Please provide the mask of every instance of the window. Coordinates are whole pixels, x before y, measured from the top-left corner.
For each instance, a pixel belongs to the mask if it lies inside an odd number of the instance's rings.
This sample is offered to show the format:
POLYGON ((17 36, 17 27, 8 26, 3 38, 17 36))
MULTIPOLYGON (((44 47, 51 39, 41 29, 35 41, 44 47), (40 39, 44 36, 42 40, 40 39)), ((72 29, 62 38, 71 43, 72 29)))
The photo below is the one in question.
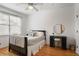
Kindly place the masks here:
POLYGON ((21 34, 21 18, 13 16, 10 16, 10 33, 11 35, 16 34, 21 34))
POLYGON ((9 27, 10 29, 10 33, 11 35, 16 34, 21 34, 21 18, 19 17, 14 16, 5 14, 4 13, 0 13, 0 35, 9 35, 9 27), (10 27, 9 24, 9 19, 10 21, 10 27))
POLYGON ((4 25, 2 24, 7 25, 9 24, 9 16, 5 14, 1 13, 0 14, 0 24, 4 25))
POLYGON ((9 16, 5 14, 1 13, 0 14, 0 35, 9 35, 9 25, 8 27, 9 23, 9 16))

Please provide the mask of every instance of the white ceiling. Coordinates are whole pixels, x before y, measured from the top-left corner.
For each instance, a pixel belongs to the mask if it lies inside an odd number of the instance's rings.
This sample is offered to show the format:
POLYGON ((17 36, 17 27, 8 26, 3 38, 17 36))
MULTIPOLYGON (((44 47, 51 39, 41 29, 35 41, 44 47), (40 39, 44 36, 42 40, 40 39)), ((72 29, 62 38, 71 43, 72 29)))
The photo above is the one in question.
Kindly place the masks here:
MULTIPOLYGON (((27 4, 28 3, 1 3, 0 5, 1 5, 14 10, 25 14, 31 14, 35 12, 39 12, 38 11, 32 10, 26 10, 27 4)), ((72 6, 74 4, 69 3, 71 4, 65 3, 66 4, 62 3, 36 3, 38 4, 34 3, 37 4, 35 6, 39 11, 44 10, 51 10, 56 7, 60 7, 58 6, 62 7, 67 6, 72 6)))

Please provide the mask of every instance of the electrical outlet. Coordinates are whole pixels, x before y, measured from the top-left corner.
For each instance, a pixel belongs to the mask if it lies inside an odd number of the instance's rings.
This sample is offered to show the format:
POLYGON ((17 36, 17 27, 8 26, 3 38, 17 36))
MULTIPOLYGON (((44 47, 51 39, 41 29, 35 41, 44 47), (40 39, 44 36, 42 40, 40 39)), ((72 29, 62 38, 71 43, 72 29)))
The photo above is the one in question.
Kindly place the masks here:
POLYGON ((75 47, 78 48, 78 46, 75 47))
POLYGON ((78 18, 78 15, 75 16, 78 18))
POLYGON ((78 30, 75 31, 78 33, 78 30))
POLYGON ((1 46, 1 42, 0 44, 1 46))

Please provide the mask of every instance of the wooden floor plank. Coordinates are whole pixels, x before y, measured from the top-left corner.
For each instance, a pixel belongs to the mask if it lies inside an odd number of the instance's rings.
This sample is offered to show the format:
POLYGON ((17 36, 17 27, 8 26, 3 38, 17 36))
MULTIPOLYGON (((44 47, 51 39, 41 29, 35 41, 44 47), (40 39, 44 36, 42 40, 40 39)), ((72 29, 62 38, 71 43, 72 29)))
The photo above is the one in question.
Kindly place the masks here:
MULTIPOLYGON (((64 50, 60 48, 53 48, 48 46, 44 46, 41 50, 40 48, 40 51, 33 56, 76 56, 77 55, 74 51, 68 50, 64 50)), ((10 51, 9 53, 8 48, 2 48, 4 49, 0 49, 0 56, 18 56, 14 51, 10 51)))

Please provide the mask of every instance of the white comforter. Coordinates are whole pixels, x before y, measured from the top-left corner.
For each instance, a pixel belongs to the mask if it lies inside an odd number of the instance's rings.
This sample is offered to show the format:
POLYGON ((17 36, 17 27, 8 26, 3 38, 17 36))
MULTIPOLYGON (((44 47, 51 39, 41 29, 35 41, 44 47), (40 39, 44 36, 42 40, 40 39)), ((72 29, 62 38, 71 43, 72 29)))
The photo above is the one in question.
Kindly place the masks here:
POLYGON ((24 47, 24 38, 27 37, 28 43, 27 42, 28 46, 29 46, 33 45, 45 39, 45 36, 44 35, 40 35, 35 37, 27 36, 23 36, 17 35, 19 36, 11 36, 10 41, 10 43, 21 47, 24 47))
POLYGON ((28 37, 28 45, 33 45, 45 39, 45 37, 43 36, 39 37, 28 37))

